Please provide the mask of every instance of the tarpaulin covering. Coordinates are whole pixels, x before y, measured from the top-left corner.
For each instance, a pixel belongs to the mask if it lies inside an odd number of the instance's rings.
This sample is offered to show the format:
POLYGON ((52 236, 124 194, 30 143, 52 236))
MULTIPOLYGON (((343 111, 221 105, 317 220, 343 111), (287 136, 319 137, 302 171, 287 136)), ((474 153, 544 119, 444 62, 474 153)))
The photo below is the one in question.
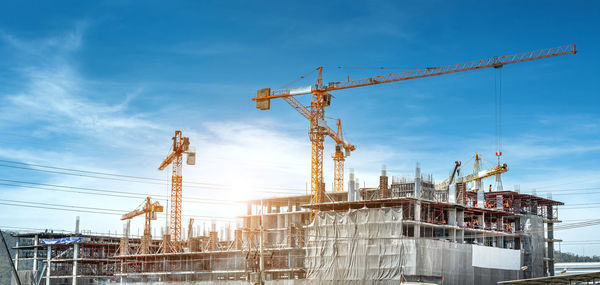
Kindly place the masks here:
POLYGON ((523 255, 523 264, 528 268, 523 271, 524 278, 531 278, 545 276, 544 259, 545 254, 544 233, 544 225, 543 218, 539 216, 527 214, 521 219, 521 227, 524 232, 521 236, 522 249, 523 255))
POLYGON ((308 226, 305 237, 307 241, 305 265, 307 272, 306 283, 335 285, 348 284, 398 284, 409 281, 417 281, 441 284, 473 285, 478 284, 494 284, 498 281, 514 279, 519 277, 520 251, 450 241, 442 238, 410 237, 402 234, 403 225, 416 225, 413 220, 403 220, 401 208, 383 208, 349 210, 344 212, 322 211, 318 213, 312 224, 308 226), (478 260, 480 256, 494 257, 505 253, 509 254, 500 266, 494 266, 478 260), (473 247, 477 247, 474 254, 473 247))
POLYGON ((47 244, 51 245, 56 244, 70 244, 83 241, 81 237, 65 237, 67 238, 51 239, 46 239, 42 240, 42 244, 47 244))
POLYGON ((336 281, 350 282, 358 284, 366 284, 380 280, 400 280, 405 263, 404 256, 414 254, 405 252, 405 246, 400 239, 402 214, 401 209, 387 208, 367 209, 351 210, 347 212, 319 212, 314 221, 308 228, 306 235, 307 243, 306 255, 307 279, 314 281, 319 284, 342 284, 336 281))

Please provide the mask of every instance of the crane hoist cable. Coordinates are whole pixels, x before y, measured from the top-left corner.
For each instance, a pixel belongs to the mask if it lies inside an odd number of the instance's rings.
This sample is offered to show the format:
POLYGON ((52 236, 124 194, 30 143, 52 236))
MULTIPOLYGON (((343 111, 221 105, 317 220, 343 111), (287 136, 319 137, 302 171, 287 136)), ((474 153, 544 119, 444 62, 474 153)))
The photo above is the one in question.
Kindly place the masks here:
POLYGON ((496 154, 498 161, 498 165, 500 165, 500 161, 502 154, 502 70, 501 66, 494 69, 494 95, 495 121, 496 143, 497 149, 496 154))

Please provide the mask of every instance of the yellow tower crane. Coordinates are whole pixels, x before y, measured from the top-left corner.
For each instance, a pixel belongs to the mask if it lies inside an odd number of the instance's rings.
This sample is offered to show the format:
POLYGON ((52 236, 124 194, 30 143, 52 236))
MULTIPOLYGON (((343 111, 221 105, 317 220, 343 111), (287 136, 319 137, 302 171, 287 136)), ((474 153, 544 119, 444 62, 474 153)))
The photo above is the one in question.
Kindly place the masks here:
MULTIPOLYGON (((278 98, 284 99, 310 121, 309 137, 312 144, 311 167, 311 204, 320 203, 324 194, 323 171, 323 144, 325 135, 329 134, 330 129, 325 122, 325 108, 330 105, 332 96, 330 92, 339 90, 401 81, 486 68, 492 67, 498 68, 504 65, 576 53, 576 45, 568 45, 533 51, 499 57, 495 57, 479 60, 450 65, 433 67, 416 70, 370 77, 323 84, 322 72, 325 67, 318 67, 318 76, 314 85, 304 87, 273 90, 269 88, 260 89, 252 100, 256 101, 256 107, 261 110, 270 110, 270 100, 278 98), (309 110, 293 97, 310 94, 312 99, 309 110)), ((314 217, 315 211, 311 215, 311 222, 314 217)))
POLYGON ((195 165, 195 154, 194 149, 189 147, 189 137, 182 137, 182 132, 176 129, 174 138, 172 136, 173 143, 172 150, 170 153, 160 165, 158 169, 163 171, 168 165, 172 164, 171 196, 170 215, 170 232, 173 251, 180 252, 183 250, 182 243, 181 230, 182 226, 181 222, 182 210, 182 154, 187 153, 187 165, 195 165))
POLYGON ((345 144, 343 137, 341 121, 338 117, 336 122, 337 128, 337 132, 336 136, 332 136, 336 143, 335 151, 332 156, 334 163, 334 183, 333 192, 343 192, 344 176, 344 162, 346 157, 350 155, 351 151, 355 151, 355 146, 350 144, 345 144))
POLYGON ((475 181, 475 185, 473 189, 473 192, 483 191, 482 180, 483 179, 502 174, 508 171, 508 167, 506 163, 500 163, 488 169, 481 169, 481 164, 482 158, 479 153, 475 153, 471 159, 474 159, 473 168, 473 172, 464 176, 458 177, 456 179, 457 182, 462 183, 467 183, 475 181))
POLYGON ((128 220, 141 215, 145 215, 145 219, 144 232, 141 238, 141 243, 139 248, 138 253, 142 254, 146 254, 150 253, 150 247, 152 242, 151 227, 151 220, 156 220, 156 213, 163 212, 163 206, 160 205, 158 201, 152 203, 150 197, 147 197, 144 202, 134 210, 121 216, 121 220, 128 220))

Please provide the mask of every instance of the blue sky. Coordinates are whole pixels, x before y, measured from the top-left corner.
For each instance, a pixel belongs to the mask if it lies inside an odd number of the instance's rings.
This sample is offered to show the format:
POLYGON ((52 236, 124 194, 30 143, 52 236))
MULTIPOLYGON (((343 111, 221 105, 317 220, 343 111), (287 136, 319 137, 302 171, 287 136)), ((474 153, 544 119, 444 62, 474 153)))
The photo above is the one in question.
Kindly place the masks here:
MULTIPOLYGON (((416 1, 318 2, 314 1, 232 2, 176 2, 169 6, 159 1, 3 3, 0 13, 0 159, 68 168, 168 179, 171 171, 159 172, 156 168, 168 152, 173 131, 181 128, 198 150, 197 166, 184 166, 184 180, 218 184, 211 188, 184 188, 184 195, 226 200, 272 195, 276 192, 303 193, 309 180, 310 147, 307 135, 308 123, 282 100, 274 100, 270 111, 257 111, 251 99, 258 88, 282 86, 319 66, 378 66, 416 68, 443 65, 575 43, 579 54, 505 66, 502 73, 504 159, 511 169, 503 178, 506 189, 519 184, 522 192, 537 192, 568 203, 558 214, 566 223, 593 218, 598 212, 596 205, 568 206, 595 203, 600 195, 600 103, 597 79, 600 4, 576 0, 566 5, 561 1, 532 2, 512 1, 416 1)), ((376 186, 381 165, 386 164, 391 175, 411 174, 417 161, 439 181, 444 179, 456 160, 466 161, 477 151, 492 163, 495 158, 494 69, 487 69, 336 92, 327 116, 343 120, 345 138, 359 147, 346 163, 366 186, 376 186)), ((165 195, 169 186, 97 179, 1 166, 0 179, 165 195)), ((1 185, 2 199, 127 210, 135 208, 142 199, 124 199, 1 185)), ((0 205, 0 226, 71 229, 76 213, 0 205)), ((595 239, 599 232, 597 226, 557 232, 565 242, 561 249, 584 254, 600 254, 597 245, 568 245, 567 241, 595 239)), ((81 213, 83 228, 101 232, 122 230, 118 216, 81 213)), ((230 216, 244 211, 233 205, 186 203, 183 214, 230 216)), ((382 74, 380 69, 325 70, 324 82, 382 74)), ((332 166, 329 156, 334 143, 326 141, 325 179, 331 186, 332 166)), ((314 75, 292 86, 312 85, 314 75)), ((142 226, 141 221, 134 221, 134 229, 142 226)), ((307 105, 310 98, 297 98, 307 105)))

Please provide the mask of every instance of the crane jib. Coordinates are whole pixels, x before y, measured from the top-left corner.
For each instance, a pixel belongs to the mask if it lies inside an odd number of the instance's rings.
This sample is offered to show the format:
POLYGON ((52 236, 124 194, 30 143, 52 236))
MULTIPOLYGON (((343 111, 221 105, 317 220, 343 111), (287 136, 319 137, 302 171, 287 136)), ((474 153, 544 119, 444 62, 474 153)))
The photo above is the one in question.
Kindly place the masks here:
POLYGON ((326 86, 317 89, 313 86, 302 87, 289 89, 280 89, 271 91, 269 95, 263 96, 257 96, 252 100, 270 99, 309 94, 315 91, 320 91, 324 92, 352 88, 365 86, 406 80, 466 71, 491 67, 497 67, 509 64, 551 57, 569 54, 577 54, 576 45, 573 44, 557 47, 515 54, 506 56, 496 57, 456 64, 422 69, 372 77, 350 80, 342 82, 334 82, 330 83, 326 86))

